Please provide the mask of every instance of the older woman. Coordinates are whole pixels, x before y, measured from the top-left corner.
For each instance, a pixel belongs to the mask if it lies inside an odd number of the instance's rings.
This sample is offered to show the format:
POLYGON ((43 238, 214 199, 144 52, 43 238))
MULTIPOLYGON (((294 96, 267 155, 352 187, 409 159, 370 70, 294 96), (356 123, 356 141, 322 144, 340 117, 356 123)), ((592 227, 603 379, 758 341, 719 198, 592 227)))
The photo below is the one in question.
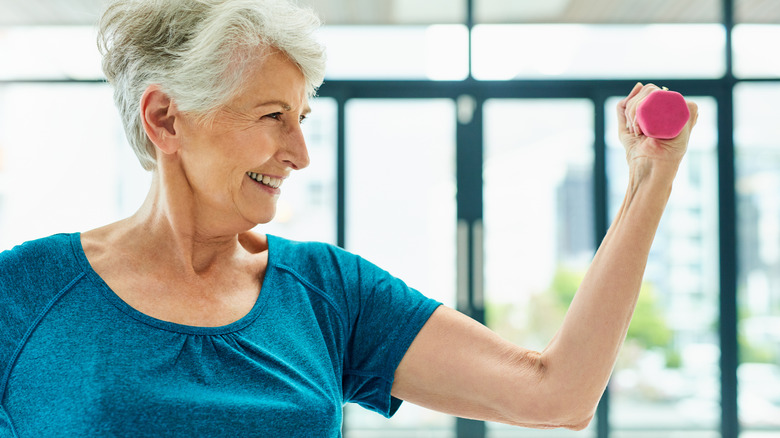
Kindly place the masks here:
POLYGON ((352 401, 390 417, 404 400, 458 416, 529 426, 581 429, 590 421, 628 328, 650 246, 696 117, 696 105, 689 103, 693 116, 681 135, 670 141, 646 139, 634 124, 637 103, 658 87, 637 85, 617 110, 631 177, 625 200, 572 304, 559 333, 542 353, 511 344, 475 321, 426 297, 359 257, 327 244, 298 243, 250 231, 272 219, 284 179, 310 162, 299 124, 309 111, 308 102, 323 79, 323 50, 311 37, 319 22, 311 13, 279 0, 120 0, 109 6, 102 20, 99 38, 106 76, 112 84, 129 140, 144 168, 154 173, 147 200, 132 217, 82 234, 57 235, 23 244, 0 255, 0 364, 2 364, 0 436, 339 436, 342 404, 352 401))

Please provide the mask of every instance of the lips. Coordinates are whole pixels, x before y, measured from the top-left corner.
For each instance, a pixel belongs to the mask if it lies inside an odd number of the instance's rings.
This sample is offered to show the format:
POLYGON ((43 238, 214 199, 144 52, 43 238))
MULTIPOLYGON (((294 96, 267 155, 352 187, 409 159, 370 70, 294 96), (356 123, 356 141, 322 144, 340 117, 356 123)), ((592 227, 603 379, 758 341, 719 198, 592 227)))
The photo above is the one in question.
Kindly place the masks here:
POLYGON ((269 177, 271 176, 256 173, 252 172, 247 172, 247 175, 254 180, 264 185, 274 188, 279 188, 283 181, 281 178, 269 177))

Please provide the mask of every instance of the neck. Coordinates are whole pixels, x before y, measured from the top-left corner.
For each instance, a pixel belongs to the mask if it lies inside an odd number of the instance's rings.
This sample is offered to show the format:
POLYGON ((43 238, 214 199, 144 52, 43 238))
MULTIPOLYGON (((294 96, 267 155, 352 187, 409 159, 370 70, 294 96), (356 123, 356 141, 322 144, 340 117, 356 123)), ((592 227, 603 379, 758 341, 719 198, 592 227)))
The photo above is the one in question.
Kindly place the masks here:
POLYGON ((173 264, 174 272, 202 275, 221 265, 233 260, 245 251, 242 236, 254 226, 241 221, 237 224, 215 214, 210 214, 201 207, 189 188, 174 184, 166 184, 165 177, 155 171, 149 193, 143 205, 134 215, 127 219, 129 227, 136 231, 135 236, 142 236, 139 243, 146 244, 159 253, 155 258, 166 264, 173 264))

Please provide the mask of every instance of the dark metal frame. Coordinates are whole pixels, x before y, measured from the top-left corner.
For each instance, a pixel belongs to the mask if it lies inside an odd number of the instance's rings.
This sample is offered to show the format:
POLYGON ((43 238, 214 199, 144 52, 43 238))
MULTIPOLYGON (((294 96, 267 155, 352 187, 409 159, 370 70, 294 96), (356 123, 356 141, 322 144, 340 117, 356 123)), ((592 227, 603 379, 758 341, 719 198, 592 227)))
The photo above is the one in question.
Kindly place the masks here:
MULTIPOLYGON (((476 101, 473 120, 468 124, 458 123, 456 137, 457 219, 471 226, 482 219, 482 157, 483 151, 482 110, 485 100, 495 98, 582 98, 591 100, 594 105, 594 209, 597 246, 609 227, 604 104, 609 97, 625 95, 637 81, 619 80, 540 80, 476 81, 469 72, 464 81, 328 81, 320 89, 319 95, 336 99, 338 107, 338 218, 337 243, 343 246, 345 242, 345 103, 352 98, 390 99, 407 98, 447 98, 457 102, 459 96, 468 95, 476 101)), ((720 277, 720 318, 719 331, 721 346, 721 434, 723 438, 737 438, 739 434, 737 403, 737 377, 738 355, 737 332, 737 229, 733 125, 734 121, 733 90, 737 83, 732 70, 732 30, 734 26, 734 0, 722 0, 723 23, 726 30, 726 71, 723 77, 715 79, 636 78, 640 81, 659 83, 688 95, 710 96, 716 99, 718 107, 718 138, 720 277)), ((608 438, 610 434, 609 417, 609 391, 605 391, 597 411, 595 432, 598 438, 608 438)), ((458 418, 456 424, 457 438, 480 438, 486 435, 485 423, 458 418)), ((484 308, 475 304, 473 283, 469 280, 467 305, 459 310, 484 323, 484 308)), ((468 241, 469 279, 473 278, 475 244, 480 244, 470 231, 468 241)), ((466 0, 468 5, 466 24, 470 33, 474 23, 474 0, 466 0)), ((741 80, 745 82, 760 80, 741 80)))
MULTIPOLYGON (((495 98, 582 98, 591 100, 594 105, 594 209, 597 244, 601 241, 609 225, 608 209, 604 102, 610 97, 625 95, 637 81, 619 80, 539 80, 477 81, 470 75, 463 81, 348 81, 327 80, 319 90, 319 96, 334 98, 337 104, 337 244, 345 246, 345 179, 346 171, 345 148, 345 106, 348 100, 356 98, 446 98, 456 100, 465 94, 474 98, 476 106, 471 123, 457 125, 456 163, 458 219, 472 225, 482 219, 482 155, 483 151, 482 108, 485 100, 495 98)), ((740 431, 737 408, 737 377, 738 355, 737 329, 737 223, 735 176, 733 89, 737 83, 732 68, 731 32, 734 26, 734 0, 721 0, 723 21, 726 32, 726 71, 723 77, 715 79, 700 79, 636 78, 640 81, 659 83, 689 95, 710 96, 716 99, 718 107, 718 136, 720 279, 720 318, 719 331, 721 346, 721 434, 723 438, 737 438, 740 431)), ((605 391, 597 413, 596 434, 598 438, 608 438, 610 433, 609 418, 609 391, 605 391)), ((458 419, 456 427, 458 438, 478 438, 486 436, 484 422, 458 419)), ((469 282, 467 305, 460 310, 483 322, 485 309, 475 303, 473 282, 469 282)), ((104 82, 99 80, 0 80, 0 83, 75 83, 104 82)), ((473 257, 477 240, 470 234, 468 243, 469 279, 474 277, 473 257)), ((470 32, 474 24, 473 13, 475 0, 464 0, 468 3, 466 24, 470 32)), ((776 79, 742 79, 738 82, 780 81, 776 79)))
MULTIPOLYGON (((345 104, 350 99, 448 98, 455 101, 462 95, 472 96, 477 102, 472 121, 467 124, 458 123, 456 137, 457 219, 471 225, 482 219, 482 156, 483 152, 482 109, 485 100, 499 98, 580 98, 592 100, 594 107, 594 209, 597 245, 606 233, 609 224, 606 158, 606 117, 604 109, 606 100, 611 97, 625 95, 634 85, 636 81, 620 80, 573 80, 551 81, 544 80, 482 81, 469 79, 459 82, 395 81, 328 81, 321 87, 319 95, 336 99, 338 110, 338 214, 337 245, 345 246, 345 130, 345 104)), ((718 101, 718 141, 720 220, 721 323, 720 330, 722 357, 722 428, 724 438, 736 438, 738 434, 736 408, 736 231, 733 139, 731 135, 733 120, 732 97, 733 80, 726 83, 721 79, 695 80, 648 78, 644 82, 659 83, 688 95, 711 96, 718 101)), ((486 431, 484 423, 472 420, 456 419, 457 438, 484 438, 486 431)), ((602 399, 596 416, 596 437, 609 438, 609 394, 607 390, 602 399)), ((484 307, 474 305, 473 286, 469 281, 468 306, 459 310, 484 323, 484 307)), ((475 238, 469 233, 468 260, 473 261, 475 238)), ((470 271, 466 278, 473 278, 474 273, 470 271)))

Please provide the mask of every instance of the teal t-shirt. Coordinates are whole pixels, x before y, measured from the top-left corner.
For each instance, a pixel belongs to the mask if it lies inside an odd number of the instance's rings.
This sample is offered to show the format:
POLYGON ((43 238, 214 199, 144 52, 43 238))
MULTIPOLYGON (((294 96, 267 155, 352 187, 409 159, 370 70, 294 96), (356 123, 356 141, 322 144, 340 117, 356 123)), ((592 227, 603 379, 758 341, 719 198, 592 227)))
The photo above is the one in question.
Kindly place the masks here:
POLYGON ((268 265, 258 300, 250 312, 240 320, 224 327, 195 327, 166 322, 143 314, 124 303, 89 266, 78 233, 57 235, 26 243, 0 254, 0 437, 89 436, 156 437, 175 436, 224 437, 327 437, 340 436, 343 403, 354 402, 389 417, 397 410, 401 402, 390 395, 395 369, 419 330, 439 305, 367 261, 334 246, 320 243, 299 243, 268 235, 269 252, 268 265))

